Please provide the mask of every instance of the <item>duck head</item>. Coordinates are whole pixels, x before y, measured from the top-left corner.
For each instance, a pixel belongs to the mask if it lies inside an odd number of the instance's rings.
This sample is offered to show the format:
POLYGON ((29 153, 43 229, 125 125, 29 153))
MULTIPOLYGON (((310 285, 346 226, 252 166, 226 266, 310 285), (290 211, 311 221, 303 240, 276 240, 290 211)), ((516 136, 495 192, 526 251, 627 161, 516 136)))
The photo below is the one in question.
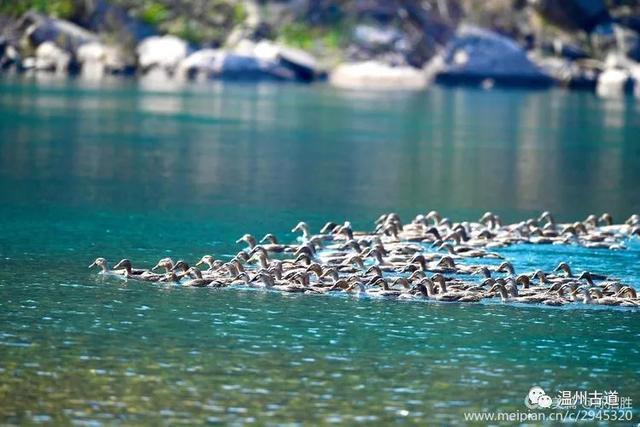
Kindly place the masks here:
POLYGON ((266 242, 272 244, 279 244, 275 235, 271 233, 267 233, 260 241, 260 243, 264 243, 266 242))
POLYGON ((255 238, 250 234, 245 234, 235 242, 238 244, 244 242, 248 245, 249 249, 253 249, 257 244, 257 242, 255 238))
POLYGON ((92 264, 88 266, 88 268, 92 268, 96 266, 100 268, 104 272, 108 271, 108 266, 107 261, 104 257, 99 257, 95 259, 95 260, 92 264))
POLYGON ((613 219, 610 213, 605 212, 600 216, 599 221, 604 224, 604 225, 609 226, 613 225, 613 219))
POLYGON ((205 255, 196 263, 196 267, 197 266, 204 264, 210 267, 208 268, 212 270, 215 262, 215 258, 213 256, 209 255, 205 255))
POLYGON ((310 234, 310 229, 307 223, 303 221, 300 221, 291 231, 292 233, 301 232, 302 232, 305 238, 309 236, 310 234))
POLYGON ((150 271, 154 271, 159 268, 164 268, 166 273, 167 272, 169 271, 173 268, 174 264, 174 263, 172 259, 167 257, 160 260, 158 262, 150 271))
POLYGON ((171 271, 181 270, 184 272, 186 272, 190 267, 185 261, 181 260, 178 260, 171 269, 171 271))
POLYGON ((578 280, 586 280, 588 284, 593 286, 594 284, 593 278, 590 272, 589 271, 585 271, 581 273, 581 274, 578 278, 578 280))
POLYGON ((514 268, 511 262, 505 261, 500 264, 496 270, 496 271, 501 272, 505 272, 511 275, 513 275, 515 272, 514 268))
POLYGON ((573 276, 571 270, 569 266, 566 262, 560 262, 556 268, 555 267, 554 271, 563 271, 566 275, 567 277, 571 277, 573 276))
POLYGON ((132 264, 130 260, 128 259, 123 259, 114 266, 114 270, 123 269, 128 273, 130 274, 132 270, 132 264))

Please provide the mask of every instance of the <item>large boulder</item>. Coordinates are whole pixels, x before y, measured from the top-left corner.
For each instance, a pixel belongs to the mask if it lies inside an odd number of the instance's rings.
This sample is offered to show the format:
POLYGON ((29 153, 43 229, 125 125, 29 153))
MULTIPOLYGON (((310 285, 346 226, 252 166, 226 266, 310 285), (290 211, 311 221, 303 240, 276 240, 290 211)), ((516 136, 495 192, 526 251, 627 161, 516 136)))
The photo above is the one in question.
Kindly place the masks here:
POLYGON ((23 16, 18 26, 24 30, 24 34, 33 46, 38 46, 46 42, 51 42, 67 52, 75 52, 77 48, 84 44, 91 42, 97 42, 99 39, 97 35, 71 22, 42 15, 33 12, 29 12, 23 16))
POLYGON ((203 49, 194 52, 181 62, 177 73, 180 77, 199 80, 210 79, 218 79, 238 81, 296 80, 296 74, 290 69, 285 67, 270 59, 258 57, 254 54, 231 52, 214 49, 203 49))
POLYGON ((216 71, 212 77, 227 80, 259 81, 264 80, 286 80, 291 81, 296 80, 296 74, 290 69, 268 60, 261 59, 255 56, 242 55, 233 53, 226 53, 222 58, 220 69, 216 71))
POLYGON ((445 46, 444 50, 431 61, 427 68, 429 73, 438 83, 450 85, 489 85, 540 87, 546 87, 553 84, 553 79, 529 60, 524 50, 513 40, 489 30, 471 26, 462 26, 458 31, 456 36, 445 46))
POLYGON ((216 49, 207 49, 198 50, 192 53, 184 60, 180 63, 177 74, 181 78, 199 80, 204 80, 213 77, 221 68, 225 53, 223 51, 216 49))
POLYGON ((424 89, 427 84, 427 76, 422 70, 407 66, 392 66, 384 63, 373 61, 366 61, 357 63, 345 63, 338 66, 330 73, 329 80, 331 84, 337 87, 349 89, 366 89, 383 90, 387 89, 396 90, 409 90, 424 89))
POLYGON ((178 67, 181 62, 188 56, 189 48, 187 42, 175 36, 169 35, 164 36, 154 36, 148 37, 141 41, 137 47, 136 52, 138 56, 138 63, 144 73, 153 68, 158 68, 172 74, 178 67))
POLYGON ((293 71, 297 79, 306 82, 310 82, 321 77, 325 74, 320 68, 315 57, 303 50, 283 46, 279 46, 277 57, 277 60, 279 64, 293 71))
POLYGON ((256 43, 246 39, 238 43, 233 52, 244 57, 254 57, 259 60, 269 63, 273 63, 274 67, 280 67, 288 69, 293 73, 296 80, 307 82, 312 81, 322 75, 316 59, 312 55, 305 51, 286 46, 267 40, 262 40, 256 43))

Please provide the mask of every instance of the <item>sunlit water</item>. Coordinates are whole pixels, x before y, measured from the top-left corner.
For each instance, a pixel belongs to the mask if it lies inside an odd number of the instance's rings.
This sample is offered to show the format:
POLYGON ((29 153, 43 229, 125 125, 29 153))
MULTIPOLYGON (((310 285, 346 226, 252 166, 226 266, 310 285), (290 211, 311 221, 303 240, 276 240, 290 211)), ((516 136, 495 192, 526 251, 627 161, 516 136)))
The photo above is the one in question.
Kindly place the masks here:
MULTIPOLYGON (((608 210, 618 222, 640 210, 640 105, 632 100, 600 100, 587 93, 447 90, 435 88, 425 93, 361 93, 336 91, 325 86, 261 85, 197 86, 164 91, 123 82, 93 88, 76 82, 33 83, 0 80, 0 422, 149 423, 167 422, 352 423, 360 422, 459 423, 465 410, 525 411, 523 400, 530 386, 539 385, 554 396, 561 390, 616 390, 640 403, 640 313, 624 309, 519 307, 497 303, 462 305, 281 294, 256 290, 187 289, 102 279, 85 268, 99 255, 114 261, 127 256, 140 266, 150 266, 165 255, 192 261, 208 252, 225 259, 241 249, 232 242, 246 231, 260 236, 270 230, 286 241, 294 238, 288 230, 302 218, 317 230, 325 220, 351 220, 356 228, 369 228, 379 214, 393 209, 406 219, 434 208, 455 219, 474 219, 489 208, 510 222, 550 208, 560 220, 571 220, 608 210)), ((504 250, 520 271, 551 268, 565 259, 576 269, 611 273, 631 283, 640 283, 640 244, 634 240, 627 251, 612 252, 553 246, 517 246, 504 250)))

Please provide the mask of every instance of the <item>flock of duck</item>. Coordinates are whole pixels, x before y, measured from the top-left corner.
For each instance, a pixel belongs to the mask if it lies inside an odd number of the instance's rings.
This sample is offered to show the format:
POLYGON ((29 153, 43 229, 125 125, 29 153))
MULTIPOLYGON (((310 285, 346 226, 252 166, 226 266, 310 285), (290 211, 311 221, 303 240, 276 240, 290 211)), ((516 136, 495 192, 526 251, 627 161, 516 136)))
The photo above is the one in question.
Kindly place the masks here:
POLYGON ((608 275, 587 271, 575 276, 567 262, 561 263, 551 271, 516 272, 514 265, 494 250, 516 244, 578 245, 587 248, 626 249, 625 243, 634 236, 640 236, 640 215, 633 215, 622 224, 614 225, 611 215, 589 215, 585 220, 571 223, 557 223, 549 212, 521 222, 505 225, 497 215, 487 211, 477 222, 453 222, 434 211, 417 216, 409 223, 404 224, 396 213, 383 214, 375 222, 375 229, 370 232, 355 232, 348 221, 343 224, 329 222, 315 235, 304 221, 299 223, 291 231, 301 233, 295 244, 281 244, 273 234, 267 234, 259 241, 247 233, 235 242, 247 246, 228 261, 223 261, 207 254, 192 266, 182 260, 175 262, 170 258, 163 258, 151 269, 134 269, 130 259, 123 259, 111 269, 105 258, 97 258, 89 267, 100 267, 101 274, 148 282, 162 282, 194 287, 260 287, 276 291, 315 294, 345 293, 357 296, 470 303, 499 298, 504 302, 538 304, 557 306, 574 303, 640 307, 640 303, 635 288, 608 275), (497 259, 493 262, 481 263, 483 259, 497 259))

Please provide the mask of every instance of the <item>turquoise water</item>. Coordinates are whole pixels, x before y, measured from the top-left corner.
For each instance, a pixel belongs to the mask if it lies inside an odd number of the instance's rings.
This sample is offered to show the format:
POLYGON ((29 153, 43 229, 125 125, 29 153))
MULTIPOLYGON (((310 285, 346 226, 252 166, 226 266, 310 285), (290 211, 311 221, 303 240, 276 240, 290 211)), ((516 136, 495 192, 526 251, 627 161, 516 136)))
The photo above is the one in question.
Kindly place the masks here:
MULTIPOLYGON (((190 86, 163 91, 123 81, 91 86, 69 81, 38 84, 0 79, 0 423, 172 423, 176 422, 244 423, 420 422, 461 423, 464 411, 526 411, 522 400, 531 386, 539 385, 554 396, 561 390, 616 390, 640 403, 640 313, 623 309, 515 307, 501 304, 466 305, 367 300, 226 289, 182 289, 102 279, 85 267, 98 255, 114 261, 127 256, 140 266, 150 266, 165 255, 192 261, 208 252, 224 259, 241 249, 232 242, 244 233, 274 232, 283 240, 292 240, 291 227, 303 218, 316 230, 327 220, 351 220, 356 228, 369 228, 379 214, 393 209, 406 219, 435 208, 454 219, 475 219, 489 208, 511 222, 549 208, 561 220, 571 220, 608 210, 618 222, 640 210, 640 113, 640 104, 633 100, 601 100, 588 93, 451 90, 435 88, 425 93, 345 93, 324 86, 242 85, 190 86)), ((634 240, 627 251, 611 252, 561 247, 514 247, 504 250, 521 271, 554 266, 564 259, 578 270, 608 271, 636 285, 640 280, 640 244, 634 240)))

